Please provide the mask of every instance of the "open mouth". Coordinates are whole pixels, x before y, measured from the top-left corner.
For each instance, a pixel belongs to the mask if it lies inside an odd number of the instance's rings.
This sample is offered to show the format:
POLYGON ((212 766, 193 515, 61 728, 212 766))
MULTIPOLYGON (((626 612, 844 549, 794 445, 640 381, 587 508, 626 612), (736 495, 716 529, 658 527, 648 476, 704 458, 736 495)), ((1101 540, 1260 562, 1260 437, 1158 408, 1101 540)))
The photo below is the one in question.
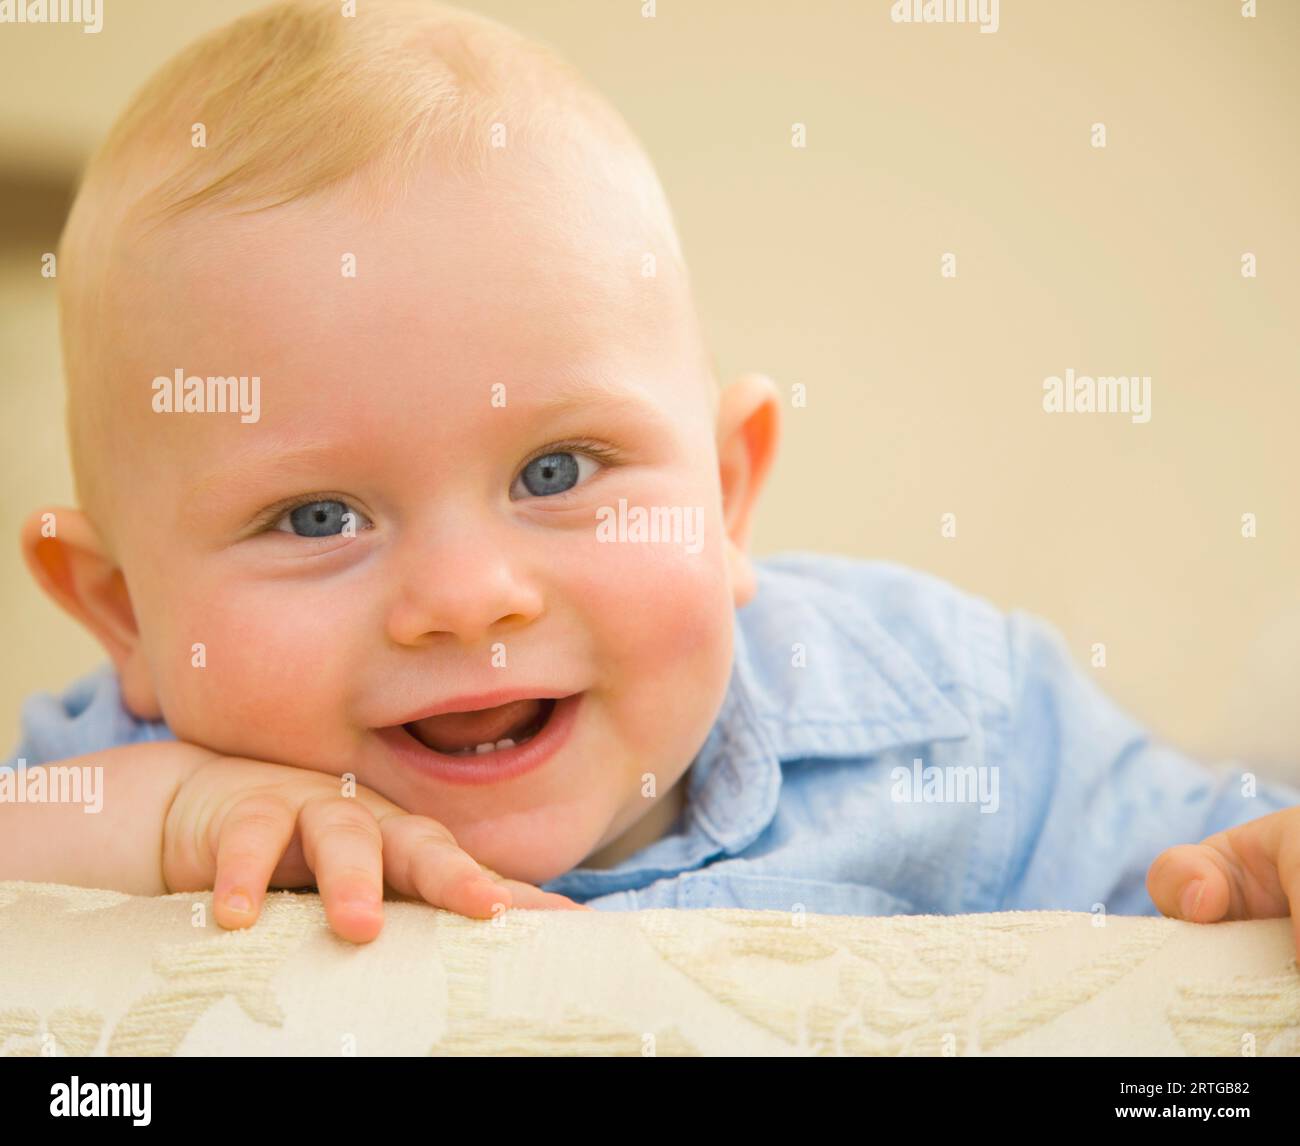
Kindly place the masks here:
POLYGON ((534 698, 514 701, 494 707, 470 711, 446 713, 407 723, 402 726, 413 738, 432 751, 451 757, 483 756, 521 746, 534 738, 545 728, 553 713, 557 702, 555 698, 534 698))

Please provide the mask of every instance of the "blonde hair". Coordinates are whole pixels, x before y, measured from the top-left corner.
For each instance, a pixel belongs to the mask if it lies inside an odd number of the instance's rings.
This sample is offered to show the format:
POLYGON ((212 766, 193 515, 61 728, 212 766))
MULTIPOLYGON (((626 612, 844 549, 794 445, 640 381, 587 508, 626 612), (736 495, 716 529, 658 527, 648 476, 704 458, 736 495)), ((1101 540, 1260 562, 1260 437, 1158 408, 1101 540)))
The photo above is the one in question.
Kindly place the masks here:
POLYGON ((558 55, 495 21, 428 0, 365 0, 347 17, 339 0, 282 0, 202 37, 163 66, 134 97, 88 165, 60 245, 60 299, 71 449, 79 499, 93 517, 99 489, 88 484, 94 442, 103 440, 108 415, 91 378, 105 357, 99 350, 113 260, 141 236, 187 213, 210 210, 261 211, 329 191, 346 196, 357 210, 374 211, 397 196, 432 153, 449 178, 485 172, 493 162, 495 134, 506 131, 512 160, 531 153, 562 167, 568 150, 604 145, 611 164, 634 173, 629 181, 643 209, 662 222, 666 248, 677 263, 682 261, 671 212, 649 159, 619 114, 558 55))
POLYGON ((577 117, 585 134, 603 131, 610 140, 640 148, 617 113, 562 58, 500 23, 429 0, 365 0, 355 17, 343 16, 339 0, 282 0, 202 37, 163 66, 136 95, 86 169, 85 183, 91 183, 141 146, 175 156, 173 168, 136 207, 163 220, 208 205, 263 209, 287 203, 333 186, 376 162, 386 180, 410 173, 434 144, 447 173, 482 170, 490 153, 493 128, 508 127, 512 142, 560 144, 559 133, 577 117), (202 124, 207 145, 192 146, 191 129, 202 124))

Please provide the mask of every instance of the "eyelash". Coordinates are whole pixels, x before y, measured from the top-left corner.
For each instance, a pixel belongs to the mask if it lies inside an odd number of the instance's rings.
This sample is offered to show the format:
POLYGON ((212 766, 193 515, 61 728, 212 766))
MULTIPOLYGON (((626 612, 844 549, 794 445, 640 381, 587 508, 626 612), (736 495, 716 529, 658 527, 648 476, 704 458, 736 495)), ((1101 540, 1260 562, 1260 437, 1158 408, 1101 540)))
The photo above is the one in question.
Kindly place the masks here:
POLYGON ((619 464, 622 456, 617 449, 594 439, 580 438, 552 443, 530 455, 519 468, 512 480, 512 484, 534 460, 556 453, 581 453, 597 460, 608 466, 614 466, 619 464))
MULTIPOLYGON (((534 461, 549 454, 570 452, 584 454, 599 461, 605 466, 615 466, 621 463, 622 455, 618 449, 596 440, 588 438, 575 438, 552 443, 536 451, 522 463, 511 482, 512 487, 524 469, 534 461)), ((281 518, 298 508, 318 502, 337 501, 352 509, 356 508, 350 500, 342 495, 330 492, 319 492, 288 499, 274 504, 259 514, 250 528, 250 535, 276 531, 274 527, 281 518)), ((551 497, 564 497, 563 493, 551 497)))
MULTIPOLYGON (((354 511, 358 509, 348 497, 332 492, 319 492, 288 499, 274 504, 257 515, 249 529, 249 536, 272 532, 289 532, 276 530, 275 527, 281 518, 301 507, 320 502, 339 502, 354 511)), ((358 526, 358 530, 371 528, 371 525, 358 526)))

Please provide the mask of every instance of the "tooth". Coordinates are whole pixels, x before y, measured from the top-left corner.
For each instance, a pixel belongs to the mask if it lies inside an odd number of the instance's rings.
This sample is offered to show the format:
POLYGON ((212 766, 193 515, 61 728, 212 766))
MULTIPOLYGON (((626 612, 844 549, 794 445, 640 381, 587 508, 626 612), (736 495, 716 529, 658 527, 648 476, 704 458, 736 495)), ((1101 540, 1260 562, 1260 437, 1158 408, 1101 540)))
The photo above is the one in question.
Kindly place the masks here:
POLYGON ((515 746, 515 741, 510 738, 504 738, 496 742, 495 747, 496 750, 500 750, 513 747, 515 746))
POLYGON ((491 752, 495 750, 495 746, 492 742, 478 744, 476 751, 480 755, 491 752))

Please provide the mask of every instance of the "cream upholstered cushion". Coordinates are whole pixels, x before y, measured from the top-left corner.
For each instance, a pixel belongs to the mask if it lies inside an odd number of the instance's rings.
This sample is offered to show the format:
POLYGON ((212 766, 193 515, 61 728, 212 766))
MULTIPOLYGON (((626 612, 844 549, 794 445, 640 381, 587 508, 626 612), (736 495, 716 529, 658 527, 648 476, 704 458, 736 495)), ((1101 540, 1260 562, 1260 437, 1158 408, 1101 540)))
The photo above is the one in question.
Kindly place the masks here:
POLYGON ((0 1054, 139 1055, 773 1054, 928 1055, 955 1054, 1300 1055, 1300 982, 1288 919, 1200 926, 1168 920, 1049 912, 868 918, 725 909, 604 913, 509 911, 494 921, 475 921, 413 902, 387 902, 385 930, 373 944, 354 947, 331 934, 316 894, 272 893, 259 923, 246 932, 224 932, 210 920, 210 893, 149 898, 47 884, 0 882, 0 1054))

